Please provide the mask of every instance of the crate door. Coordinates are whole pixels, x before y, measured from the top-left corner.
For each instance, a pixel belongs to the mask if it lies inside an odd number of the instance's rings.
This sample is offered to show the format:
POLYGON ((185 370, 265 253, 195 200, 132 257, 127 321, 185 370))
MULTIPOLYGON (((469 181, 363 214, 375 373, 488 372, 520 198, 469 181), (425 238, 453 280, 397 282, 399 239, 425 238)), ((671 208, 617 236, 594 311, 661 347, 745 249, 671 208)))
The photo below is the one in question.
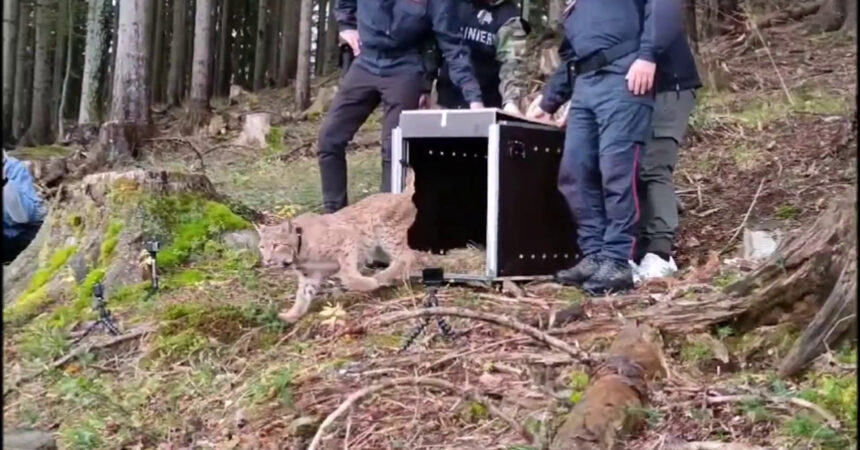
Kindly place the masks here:
POLYGON ((575 261, 577 253, 575 228, 567 204, 557 188, 557 180, 564 142, 564 132, 541 125, 504 123, 499 124, 498 154, 498 198, 496 275, 500 277, 522 277, 551 275, 557 271, 568 267, 575 261))

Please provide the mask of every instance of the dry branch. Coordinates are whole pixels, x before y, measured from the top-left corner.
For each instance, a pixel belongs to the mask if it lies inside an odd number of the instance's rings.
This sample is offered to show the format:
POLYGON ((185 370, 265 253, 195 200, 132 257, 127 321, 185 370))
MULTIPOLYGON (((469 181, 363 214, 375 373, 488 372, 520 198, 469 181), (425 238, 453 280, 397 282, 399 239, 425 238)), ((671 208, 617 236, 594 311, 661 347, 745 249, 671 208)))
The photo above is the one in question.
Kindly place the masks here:
POLYGON ((371 327, 380 327, 411 319, 435 316, 449 316, 465 318, 491 323, 515 330, 551 347, 566 353, 574 359, 590 366, 593 361, 592 357, 584 351, 568 344, 561 340, 530 326, 508 317, 496 314, 475 311, 462 308, 442 307, 438 308, 429 308, 410 311, 398 312, 381 316, 359 327, 348 332, 359 333, 371 327))
POLYGON ((321 443, 326 429, 336 420, 350 409, 354 405, 364 399, 376 393, 400 386, 419 386, 430 387, 454 393, 467 400, 482 404, 486 408, 488 413, 504 422, 531 443, 535 441, 534 437, 521 425, 498 409, 487 399, 479 395, 440 379, 424 377, 406 377, 393 379, 355 391, 334 411, 326 417, 319 427, 307 450, 316 450, 321 443))
POLYGON ((117 336, 105 341, 79 346, 64 356, 56 360, 48 366, 32 374, 23 377, 18 380, 13 387, 4 392, 4 397, 21 385, 34 379, 49 370, 63 367, 73 359, 90 351, 96 349, 108 348, 145 335, 153 331, 152 327, 147 326, 123 335, 117 336))

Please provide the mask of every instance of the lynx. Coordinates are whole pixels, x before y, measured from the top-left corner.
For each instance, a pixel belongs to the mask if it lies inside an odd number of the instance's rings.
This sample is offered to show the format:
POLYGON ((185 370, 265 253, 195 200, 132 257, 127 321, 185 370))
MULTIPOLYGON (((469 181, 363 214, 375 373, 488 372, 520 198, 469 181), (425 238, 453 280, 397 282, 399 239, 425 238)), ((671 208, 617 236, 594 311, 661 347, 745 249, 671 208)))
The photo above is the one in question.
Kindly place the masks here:
POLYGON ((282 320, 293 324, 306 314, 314 297, 325 279, 337 277, 347 290, 367 292, 408 277, 415 257, 407 242, 407 233, 415 218, 417 211, 412 201, 414 190, 414 172, 408 170, 405 191, 400 194, 381 193, 370 196, 333 214, 323 215, 307 213, 277 225, 269 226, 255 226, 260 236, 259 248, 264 266, 290 268, 298 274, 298 288, 291 310, 278 314, 282 320), (371 277, 362 275, 359 271, 359 264, 364 264, 378 247, 390 257, 390 266, 371 277))

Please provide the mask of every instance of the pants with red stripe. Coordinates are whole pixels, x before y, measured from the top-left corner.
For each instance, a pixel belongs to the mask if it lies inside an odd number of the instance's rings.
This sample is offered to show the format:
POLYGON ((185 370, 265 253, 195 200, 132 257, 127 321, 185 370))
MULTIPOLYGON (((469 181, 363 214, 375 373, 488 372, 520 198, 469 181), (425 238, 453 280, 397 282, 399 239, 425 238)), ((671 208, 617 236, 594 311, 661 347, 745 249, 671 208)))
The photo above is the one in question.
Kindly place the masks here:
POLYGON ((650 135, 653 95, 635 96, 628 89, 624 74, 600 71, 576 77, 566 130, 565 147, 558 180, 559 189, 566 199, 576 223, 578 245, 584 255, 596 254, 621 261, 632 259, 636 244, 636 233, 640 214, 636 185, 640 148, 650 135))

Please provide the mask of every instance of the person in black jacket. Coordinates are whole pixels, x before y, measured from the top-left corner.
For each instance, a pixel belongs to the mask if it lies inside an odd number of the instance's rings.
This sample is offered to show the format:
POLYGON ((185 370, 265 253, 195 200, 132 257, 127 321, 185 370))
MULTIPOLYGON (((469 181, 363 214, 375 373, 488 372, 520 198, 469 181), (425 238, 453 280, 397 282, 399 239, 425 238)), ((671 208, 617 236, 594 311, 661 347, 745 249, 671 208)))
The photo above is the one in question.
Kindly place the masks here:
POLYGON ((629 262, 635 255, 639 209, 637 195, 637 168, 641 145, 649 140, 654 97, 653 90, 657 57, 682 33, 681 8, 677 0, 573 0, 564 12, 564 39, 559 51, 563 63, 546 85, 539 108, 531 113, 534 118, 547 119, 570 97, 571 105, 567 118, 565 146, 559 174, 559 189, 565 197, 576 222, 578 244, 583 256, 576 265, 557 274, 555 279, 566 284, 580 285, 591 294, 633 288, 633 273, 629 262))
POLYGON ((639 175, 640 207, 642 214, 640 225, 640 236, 636 259, 638 275, 644 280, 670 276, 678 269, 671 255, 672 246, 679 221, 676 195, 673 180, 673 172, 678 159, 678 150, 686 132, 689 119, 695 104, 695 92, 701 85, 694 57, 686 39, 686 35, 677 37, 664 52, 657 56, 656 93, 651 138, 644 148, 639 175))
POLYGON ((332 213, 347 205, 347 180, 345 150, 348 143, 375 108, 382 102, 385 114, 382 133, 382 177, 381 190, 388 193, 391 189, 391 130, 398 125, 401 110, 417 109, 424 85, 424 48, 434 36, 450 68, 451 76, 472 108, 483 108, 480 88, 471 69, 468 48, 462 42, 459 23, 451 13, 455 8, 455 0, 338 0, 335 15, 340 28, 340 37, 349 45, 356 57, 344 78, 320 129, 318 145, 318 158, 321 174, 324 213, 332 213))

